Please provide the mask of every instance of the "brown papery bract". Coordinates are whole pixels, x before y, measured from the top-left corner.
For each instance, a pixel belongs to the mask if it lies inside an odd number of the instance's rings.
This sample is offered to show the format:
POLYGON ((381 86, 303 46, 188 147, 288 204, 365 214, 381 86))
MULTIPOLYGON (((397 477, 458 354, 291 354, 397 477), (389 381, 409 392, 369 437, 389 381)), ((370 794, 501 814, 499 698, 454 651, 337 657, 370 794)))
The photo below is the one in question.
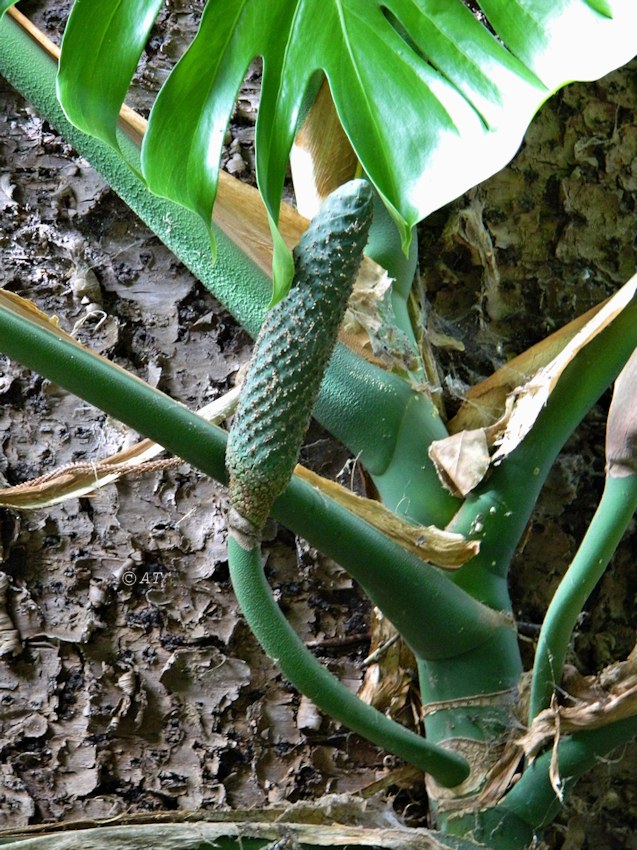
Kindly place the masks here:
POLYGON ((607 475, 617 478, 637 474, 637 350, 635 350, 615 382, 614 392, 608 416, 606 443, 607 475))

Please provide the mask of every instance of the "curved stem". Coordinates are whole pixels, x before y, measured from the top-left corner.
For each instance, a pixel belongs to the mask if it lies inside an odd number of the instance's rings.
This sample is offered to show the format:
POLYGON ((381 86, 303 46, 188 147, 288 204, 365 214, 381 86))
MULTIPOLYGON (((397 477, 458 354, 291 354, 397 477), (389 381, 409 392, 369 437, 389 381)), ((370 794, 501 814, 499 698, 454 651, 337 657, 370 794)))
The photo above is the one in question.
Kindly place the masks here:
POLYGON ((556 753, 549 751, 538 757, 524 772, 519 780, 491 813, 486 813, 487 821, 495 822, 505 816, 514 816, 529 824, 533 831, 539 830, 552 822, 564 804, 557 795, 551 781, 551 765, 556 763, 563 797, 567 795, 580 777, 593 768, 598 761, 608 755, 619 746, 627 743, 637 736, 637 717, 631 717, 596 729, 575 734, 559 741, 556 753))
POLYGON ((581 349, 561 375, 546 404, 531 430, 516 449, 503 460, 468 498, 449 526, 450 530, 470 535, 472 529, 481 541, 480 553, 466 565, 453 573, 452 580, 480 600, 495 607, 499 605, 506 587, 506 577, 511 560, 533 510, 540 491, 559 451, 588 411, 617 376, 637 345, 637 299, 633 299, 606 328, 581 349))
POLYGON ((295 687, 311 699, 321 710, 366 738, 432 775, 439 782, 448 787, 456 785, 463 781, 469 773, 468 763, 461 757, 434 745, 384 715, 355 696, 318 662, 301 641, 284 617, 275 601, 262 569, 260 546, 247 543, 231 527, 231 534, 228 541, 228 558, 233 588, 242 611, 251 629, 266 652, 295 687))
POLYGON ((451 582, 448 576, 395 544, 383 534, 362 519, 351 514, 346 508, 330 501, 318 490, 294 478, 285 494, 275 503, 273 515, 338 563, 358 582, 372 601, 392 623, 419 658, 437 660, 456 658, 490 641, 494 634, 507 633, 515 634, 512 619, 478 602, 451 582))
POLYGON ((476 819, 475 813, 459 817, 449 823, 449 829, 456 834, 471 833, 474 839, 492 850, 527 850, 545 827, 551 824, 559 813, 567 796, 580 778, 618 747, 631 741, 637 736, 637 717, 631 717, 596 729, 576 733, 560 740, 557 747, 546 752, 526 766, 521 776, 500 802, 481 811, 476 819), (557 775, 560 783, 560 796, 556 792, 553 783, 557 775))
POLYGON ((563 578, 548 608, 539 638, 533 672, 529 714, 529 723, 541 711, 548 707, 554 688, 561 681, 564 663, 573 629, 586 601, 604 572, 637 507, 637 474, 623 477, 608 477, 600 503, 575 557, 563 578))
POLYGON ((402 417, 395 422, 396 433, 395 447, 385 469, 372 476, 382 502, 397 514, 420 524, 432 524, 444 528, 459 507, 460 501, 443 489, 430 458, 417 460, 422 453, 422 445, 428 445, 435 439, 442 439, 446 434, 445 427, 431 400, 422 394, 412 391, 406 399, 402 417))

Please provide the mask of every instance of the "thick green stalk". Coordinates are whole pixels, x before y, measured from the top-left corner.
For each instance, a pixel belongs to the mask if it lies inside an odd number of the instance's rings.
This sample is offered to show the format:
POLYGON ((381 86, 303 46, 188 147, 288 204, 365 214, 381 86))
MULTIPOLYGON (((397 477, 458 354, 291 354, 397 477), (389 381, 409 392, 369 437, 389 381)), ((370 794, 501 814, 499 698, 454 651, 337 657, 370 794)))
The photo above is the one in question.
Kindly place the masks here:
POLYGON ((488 641, 450 659, 421 659, 419 666, 422 699, 427 711, 425 725, 428 739, 436 742, 459 738, 488 742, 507 735, 513 722, 513 712, 517 699, 517 687, 522 670, 515 629, 496 631, 488 641), (445 705, 449 701, 459 701, 462 705, 445 705), (433 712, 435 704, 441 702, 445 704, 433 712))
MULTIPOLYGON (((295 478, 274 505, 273 515, 348 570, 392 622, 396 623, 420 657, 443 658, 466 652, 489 639, 497 629, 511 630, 511 624, 499 614, 479 603, 453 584, 445 574, 421 560, 311 486, 295 478)), ((226 482, 225 459, 226 433, 123 370, 9 311, 0 310, 0 350, 160 444, 219 481, 226 482)))
POLYGON ((294 686, 312 700, 321 710, 373 742, 435 777, 437 781, 446 786, 457 785, 465 779, 469 771, 466 761, 461 757, 434 745, 384 715, 355 696, 318 662, 301 641, 284 617, 275 601, 262 569, 259 541, 251 542, 249 536, 232 531, 228 541, 228 558, 234 591, 244 616, 263 648, 294 686))
POLYGON ((561 739, 556 750, 550 749, 526 766, 521 776, 501 801, 495 806, 483 810, 476 816, 473 812, 447 824, 456 835, 471 834, 474 839, 492 850, 528 850, 541 835, 542 830, 551 824, 558 815, 566 799, 579 779, 612 753, 616 748, 633 740, 637 735, 637 717, 631 717, 597 729, 583 731, 561 739), (552 775, 559 778, 560 797, 556 792, 551 780, 552 775))
MULTIPOLYGON (((416 271, 418 259, 417 240, 413 239, 407 256, 403 251, 399 232, 395 222, 391 217, 386 207, 379 196, 375 192, 374 205, 374 217, 369 236, 369 241, 366 253, 385 269, 393 280, 392 287, 392 295, 398 297, 406 307, 416 271)), ((411 332, 410 322, 404 325, 399 321, 399 326, 407 333, 411 332)))
POLYGON ((607 478, 601 501, 575 557, 562 580, 548 608, 538 641, 534 667, 529 712, 529 723, 541 711, 549 706, 554 689, 561 681, 565 659, 573 629, 586 601, 602 576, 637 507, 637 474, 619 478, 611 476, 607 478))
MULTIPOLYGON (((412 397, 406 400, 404 415, 397 432, 396 449, 384 472, 376 472, 373 478, 382 502, 398 514, 425 523, 424 515, 435 517, 429 521, 443 525, 449 520, 461 503, 443 488, 428 458, 420 470, 413 461, 422 457, 423 440, 428 446, 433 440, 448 436, 444 425, 430 399, 420 393, 413 393, 412 397), (422 509, 424 487, 433 494, 429 500, 432 506, 425 514, 422 509)), ((417 266, 417 239, 412 241, 408 257, 404 255, 398 228, 380 199, 376 194, 373 221, 366 253, 385 269, 393 280, 391 291, 391 306, 394 326, 403 334, 419 365, 412 376, 421 382, 425 379, 418 345, 409 313, 408 302, 417 266)))
POLYGON ((393 326, 402 332, 413 350, 415 358, 419 358, 418 343, 415 336, 408 309, 408 300, 411 292, 418 261, 418 246, 416 238, 412 240, 408 255, 403 252, 399 230, 377 192, 374 199, 374 217, 366 253, 386 271, 392 280, 390 297, 394 320, 393 326))
POLYGON ((424 713, 424 722, 427 739, 464 755, 471 765, 471 779, 460 788, 456 800, 432 786, 428 788, 437 828, 457 834, 468 834, 481 816, 480 812, 473 812, 467 823, 459 814, 482 790, 488 771, 495 767, 503 748, 517 724, 515 712, 518 698, 518 687, 522 666, 515 629, 496 631, 490 640, 464 654, 459 654, 448 660, 419 660, 418 670, 424 713), (438 805, 442 798, 444 806, 438 805))
POLYGON ((345 568, 362 587, 372 601, 395 626, 418 657, 434 660, 452 659, 490 641, 495 633, 510 633, 515 638, 515 630, 511 619, 479 603, 451 582, 446 574, 413 556, 370 525, 341 506, 328 501, 323 493, 294 479, 287 491, 275 504, 273 515, 345 568))
POLYGON ((508 610, 509 606, 506 579, 511 560, 532 513, 540 491, 559 451, 588 411, 617 376, 637 345, 637 299, 633 300, 611 323, 579 352, 563 373, 531 430, 519 446, 496 467, 474 493, 470 495, 448 529, 476 537, 481 541, 480 553, 465 566, 454 572, 452 579, 475 597, 491 606, 508 610))
MULTIPOLYGON (((104 145, 80 132, 67 121, 56 98, 55 86, 56 64, 6 15, 0 22, 0 73, 36 107, 92 165, 129 206, 226 307, 253 336, 257 334, 269 301, 271 287, 268 278, 229 239, 216 229, 217 261, 212 264, 208 231, 198 216, 166 200, 152 195, 142 181, 119 156, 104 145)), ((430 442, 445 436, 445 429, 428 399, 413 392, 405 381, 364 361, 340 344, 328 369, 315 412, 316 418, 357 456, 372 475, 384 475, 382 486, 400 494, 406 461, 391 467, 395 457, 406 458, 414 447, 401 448, 401 439, 426 426, 420 437, 417 455, 410 458, 412 467, 405 499, 410 506, 410 516, 419 523, 444 525, 454 513, 457 503, 441 490, 426 450, 430 442)), ((133 162, 139 155, 137 147, 122 133, 118 141, 133 162)))
MULTIPOLYGON (((523 850, 528 846, 533 835, 551 823, 559 813, 563 803, 557 795, 551 781, 551 764, 556 755, 550 750, 535 759, 532 765, 526 767, 521 777, 500 803, 490 811, 483 813, 483 825, 476 839, 486 841, 495 850, 523 850), (527 824, 528 838, 520 843, 499 842, 498 837, 507 821, 527 824)), ((561 740, 557 748, 557 772, 563 799, 570 793, 577 780, 618 747, 629 742, 637 736, 637 717, 631 717, 600 728, 575 734, 561 740)))
POLYGON ((637 507, 637 347, 617 378, 607 418, 606 439, 606 482, 601 501, 577 553, 549 606, 539 638, 533 674, 530 703, 530 723, 543 708, 548 708, 555 686, 561 682, 565 657, 573 628, 588 597, 601 577, 637 507))

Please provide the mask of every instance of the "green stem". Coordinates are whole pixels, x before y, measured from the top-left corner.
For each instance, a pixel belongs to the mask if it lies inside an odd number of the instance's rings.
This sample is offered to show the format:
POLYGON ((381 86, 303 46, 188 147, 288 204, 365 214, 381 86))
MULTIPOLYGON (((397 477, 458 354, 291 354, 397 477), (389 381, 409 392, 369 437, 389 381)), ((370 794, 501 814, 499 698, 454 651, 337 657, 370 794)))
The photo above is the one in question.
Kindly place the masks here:
MULTIPOLYGON (((521 777, 500 803, 490 812, 484 813, 483 841, 492 829, 497 836, 497 824, 514 817, 528 824, 531 832, 539 831, 552 822, 559 812, 563 804, 552 786, 550 776, 551 761, 556 757, 552 750, 538 757, 525 769, 521 777)), ((637 736, 637 717, 631 717, 600 728, 575 734, 561 740, 557 748, 557 762, 560 787, 564 798, 569 794, 577 780, 618 747, 629 742, 637 736)), ((492 843, 495 850, 501 847, 511 850, 528 846, 528 842, 522 845, 492 843)))
MULTIPOLYGON (((444 439, 448 434, 435 406, 427 395, 419 392, 406 399, 402 420, 397 423, 395 449, 384 471, 375 471, 373 479, 382 503, 398 514, 424 524, 428 522, 445 526, 460 505, 460 501, 452 496, 442 487, 430 459, 423 460, 420 468, 413 460, 422 457, 423 440, 427 447, 434 440, 444 439)), ((416 270, 418 251, 416 238, 412 241, 408 257, 404 255, 398 229, 379 196, 375 195, 374 217, 366 253, 385 269, 393 280, 390 297, 394 326, 403 333, 414 354, 418 367, 411 377, 422 383, 426 380, 418 341, 415 335, 409 311, 408 302, 416 270)))
POLYGON ((477 535, 481 542, 480 554, 452 575, 452 580, 476 598, 494 607, 509 607, 506 580, 510 563, 520 538, 526 527, 541 489, 559 451, 591 407, 617 376, 637 345, 637 300, 633 300, 612 322, 579 352, 563 373, 531 430, 516 449, 497 466, 474 493, 470 495, 448 528, 466 535, 477 535))
MULTIPOLYGON (((253 337, 257 333, 270 298, 271 282, 224 234, 215 229, 217 260, 212 264, 208 231, 199 217, 167 200, 154 196, 120 156, 100 142, 80 132, 67 121, 57 100, 55 86, 56 64, 6 14, 0 22, 0 72, 82 154, 129 206, 224 305, 253 337)), ((327 371, 315 412, 316 418, 357 456, 372 475, 384 475, 383 484, 400 493, 405 461, 392 470, 394 457, 406 457, 413 449, 412 443, 404 450, 400 443, 401 437, 422 428, 417 455, 410 457, 412 489, 405 495, 413 521, 425 524, 446 525, 458 504, 441 489, 427 452, 429 443, 444 436, 446 432, 429 399, 413 392, 405 381, 376 367, 339 345, 327 371)), ((127 158, 134 162, 140 157, 137 147, 124 134, 120 134, 119 142, 127 158)))
POLYGON ((388 460, 385 470, 372 476, 382 502, 396 513, 420 524, 433 524, 444 528, 457 510, 460 502, 445 491, 442 495, 440 482, 430 459, 427 465, 416 460, 422 453, 423 444, 429 445, 434 439, 442 439, 447 436, 444 424, 429 399, 420 393, 412 392, 405 400, 402 417, 392 422, 396 436, 394 452, 388 460))
MULTIPOLYGON (((453 584, 446 575, 409 552, 308 484, 295 478, 274 506, 274 516, 338 562, 357 580, 390 620, 394 622, 420 657, 442 658, 465 652, 486 641, 499 629, 510 630, 511 626, 502 616, 479 603, 453 584)), ((226 482, 224 459, 227 434, 124 370, 12 312, 2 309, 0 313, 0 350, 150 438, 219 481, 226 482)))
MULTIPOLYGON (((515 451, 496 467, 475 494, 469 496, 449 529, 480 538, 480 551, 476 557, 451 575, 451 579, 475 598, 497 610, 511 611, 511 604, 507 584, 508 568, 521 535, 526 527, 539 492, 561 446, 589 408, 616 376, 634 348, 637 336, 637 302, 632 302, 611 324, 580 352, 563 374, 531 431, 515 451)), ((477 741, 496 742, 514 721, 512 706, 484 699, 484 707, 476 706, 476 695, 485 695, 514 687, 521 670, 519 651, 509 636, 502 632, 490 641, 469 651, 465 657, 453 659, 453 675, 447 675, 443 665, 433 658, 420 665, 421 688, 424 704, 443 703, 441 709, 426 717, 427 736, 437 742, 458 736, 477 741), (452 706, 444 705, 451 700, 462 701, 452 706)))
POLYGON ((479 603, 451 582, 448 576, 397 545, 379 531, 341 506, 328 500, 322 492, 294 478, 287 491, 275 504, 273 514, 292 529, 342 566, 361 586, 372 601, 398 630, 418 657, 433 660, 452 659, 488 642, 497 633, 516 635, 512 620, 479 603))
MULTIPOLYGON (((417 240, 413 239, 407 256, 403 251, 399 232, 395 222, 391 217, 385 205, 379 195, 375 192, 374 211, 374 217, 366 253, 385 269, 393 280, 392 287, 392 294, 399 298, 405 306, 411 290, 417 266, 418 258, 417 240)), ((405 326, 399 325, 406 333, 413 333, 409 321, 405 326)))
MULTIPOLYGON (((422 702, 425 709, 425 730, 427 739, 450 749, 457 749, 470 760, 475 781, 471 790, 474 795, 479 793, 487 772, 496 766, 498 758, 517 723, 515 716, 518 698, 518 688, 522 667, 516 632, 512 630, 495 632, 489 641, 450 661, 420 660, 418 668, 422 702)), ((458 813, 444 806, 438 807, 438 796, 434 789, 430 789, 430 800, 438 828, 460 834, 473 831, 473 823, 457 825, 458 813)), ((469 789, 463 788, 465 795, 469 789)))
POLYGON ((262 569, 260 546, 239 541, 231 529, 228 545, 228 557, 233 588, 241 609, 251 629, 266 652, 295 687, 313 701, 321 710, 366 738, 435 777, 437 781, 447 787, 457 785, 465 779, 469 771, 468 765, 463 758, 434 745, 384 715, 355 696, 318 662, 301 641, 284 617, 275 601, 262 569))
POLYGON ((418 342, 416 338, 409 313, 408 300, 411 292, 418 261, 418 246, 416 238, 412 240, 409 252, 406 256, 403 250, 399 230, 379 195, 375 192, 374 205, 374 217, 367 247, 365 253, 386 270, 392 281, 390 296, 394 327, 402 331, 419 365, 417 372, 418 380, 424 380, 424 369, 421 361, 418 342))
POLYGON ((548 707, 555 688, 561 681, 564 663, 573 629, 586 601, 604 572, 637 507, 637 474, 623 477, 608 476, 600 503, 575 557, 563 578, 549 606, 539 637, 533 672, 529 714, 529 724, 539 712, 548 707))
POLYGON ((435 742, 458 738, 489 742, 508 735, 512 722, 512 714, 518 697, 517 688, 522 670, 516 630, 494 632, 490 640, 464 653, 454 656, 452 663, 442 659, 421 660, 419 666, 422 701, 430 709, 434 703, 458 700, 466 703, 461 707, 446 706, 427 715, 425 724, 428 738, 435 742))
POLYGON ((579 779, 612 753, 614 749, 633 740, 637 734, 637 717, 631 717, 594 730, 580 732, 561 739, 556 749, 547 751, 525 767, 522 775, 499 803, 478 813, 459 817, 449 822, 449 829, 458 835, 470 833, 474 839, 492 850, 525 850, 534 845, 541 831, 552 823, 559 813, 565 800, 579 779), (559 778, 560 796, 556 792, 551 781, 552 773, 559 778))

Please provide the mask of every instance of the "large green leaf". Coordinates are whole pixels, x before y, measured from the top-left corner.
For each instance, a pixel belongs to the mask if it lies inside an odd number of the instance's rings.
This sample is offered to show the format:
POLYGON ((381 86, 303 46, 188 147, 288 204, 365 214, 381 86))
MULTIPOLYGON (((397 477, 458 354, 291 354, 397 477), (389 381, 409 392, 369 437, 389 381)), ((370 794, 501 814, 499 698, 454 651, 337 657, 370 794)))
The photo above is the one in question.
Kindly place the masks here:
POLYGON ((151 28, 165 0, 109 0, 105 2, 93 0, 76 0, 64 34, 60 73, 58 77, 58 96, 70 121, 80 128, 117 148, 116 127, 119 113, 151 28))
MULTIPOLYGON (((243 77, 253 57, 263 56, 264 72, 256 142, 257 176, 275 235, 275 280, 279 295, 290 273, 289 256, 275 229, 287 160, 308 90, 313 90, 318 75, 326 74, 341 122, 361 162, 399 226, 406 246, 413 224, 501 168, 513 156, 535 111, 554 90, 572 79, 594 79, 627 62, 637 51, 637 0, 483 0, 480 4, 496 36, 457 0, 208 0, 197 36, 162 88, 152 111, 142 153, 143 172, 152 190, 190 207, 209 222, 217 188, 218 166, 224 133, 243 77)), ((113 143, 116 116, 160 0, 76 0, 65 34, 59 82, 59 95, 70 119, 86 131, 113 143)))

